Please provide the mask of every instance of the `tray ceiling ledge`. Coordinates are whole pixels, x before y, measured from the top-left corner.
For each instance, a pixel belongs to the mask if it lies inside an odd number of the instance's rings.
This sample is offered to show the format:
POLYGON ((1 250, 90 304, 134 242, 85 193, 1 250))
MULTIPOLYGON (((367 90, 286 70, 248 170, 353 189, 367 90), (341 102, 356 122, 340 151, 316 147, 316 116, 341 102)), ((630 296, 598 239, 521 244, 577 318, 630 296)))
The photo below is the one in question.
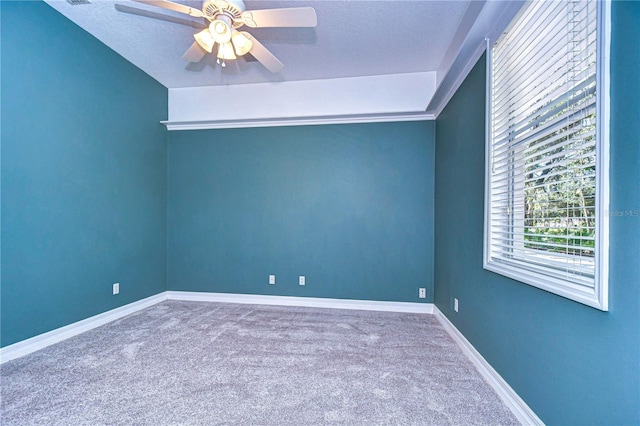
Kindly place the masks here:
POLYGON ((218 86, 196 87, 169 89, 168 107, 169 119, 163 122, 169 130, 187 130, 222 128, 348 123, 352 122, 409 121, 434 119, 432 115, 425 112, 436 90, 436 72, 421 72, 400 74, 332 79, 218 86))

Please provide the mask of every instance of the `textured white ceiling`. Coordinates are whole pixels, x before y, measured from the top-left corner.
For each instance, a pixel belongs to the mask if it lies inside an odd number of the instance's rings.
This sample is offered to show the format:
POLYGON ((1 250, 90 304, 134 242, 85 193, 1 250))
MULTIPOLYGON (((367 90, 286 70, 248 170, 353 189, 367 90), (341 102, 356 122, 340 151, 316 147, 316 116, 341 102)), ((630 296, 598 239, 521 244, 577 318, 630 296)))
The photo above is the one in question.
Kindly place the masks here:
MULTIPOLYGON (((65 0, 47 0, 48 4, 76 23, 168 88, 328 79, 435 71, 442 72, 450 65, 450 52, 455 51, 475 16, 470 16, 481 9, 469 1, 341 1, 334 0, 316 1, 245 1, 248 10, 287 7, 313 6, 317 11, 318 28, 281 28, 247 29, 255 36, 285 64, 285 69, 278 74, 271 74, 257 62, 240 59, 226 68, 221 68, 210 55, 199 64, 189 64, 182 59, 183 54, 193 41, 193 35, 205 21, 174 12, 130 1, 92 0, 90 4, 72 6, 65 0)), ((200 9, 201 1, 175 1, 200 9)))

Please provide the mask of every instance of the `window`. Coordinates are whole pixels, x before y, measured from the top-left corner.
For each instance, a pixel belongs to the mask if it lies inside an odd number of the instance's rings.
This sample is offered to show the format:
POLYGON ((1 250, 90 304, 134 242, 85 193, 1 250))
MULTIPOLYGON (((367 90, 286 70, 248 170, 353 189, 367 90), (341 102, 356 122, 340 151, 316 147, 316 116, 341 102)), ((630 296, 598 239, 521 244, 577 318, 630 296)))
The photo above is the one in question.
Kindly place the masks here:
POLYGON ((508 28, 488 50, 488 88, 484 267, 489 270, 602 310, 607 310, 608 208, 608 23, 608 2, 578 0, 574 1, 535 1, 525 3, 508 28))

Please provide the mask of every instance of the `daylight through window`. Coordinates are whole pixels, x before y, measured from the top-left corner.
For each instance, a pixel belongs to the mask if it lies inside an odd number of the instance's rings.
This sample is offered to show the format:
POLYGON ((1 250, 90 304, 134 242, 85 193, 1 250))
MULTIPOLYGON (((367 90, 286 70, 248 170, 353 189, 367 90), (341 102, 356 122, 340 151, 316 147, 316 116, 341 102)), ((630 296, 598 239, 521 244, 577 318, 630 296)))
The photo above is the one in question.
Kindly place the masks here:
POLYGON ((491 270, 603 310, 607 309, 606 286, 606 229, 608 221, 605 212, 607 200, 606 175, 607 99, 604 31, 605 3, 586 1, 538 1, 526 3, 512 23, 491 48, 487 80, 490 86, 487 161, 487 181, 485 247, 485 267, 491 270))

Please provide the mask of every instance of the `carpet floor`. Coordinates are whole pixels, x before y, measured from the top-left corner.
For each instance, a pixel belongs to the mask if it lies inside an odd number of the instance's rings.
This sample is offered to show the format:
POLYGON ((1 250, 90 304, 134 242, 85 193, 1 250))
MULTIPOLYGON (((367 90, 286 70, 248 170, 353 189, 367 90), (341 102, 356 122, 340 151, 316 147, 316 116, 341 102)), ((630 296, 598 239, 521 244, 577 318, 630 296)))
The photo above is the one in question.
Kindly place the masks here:
POLYGON ((327 424, 350 425, 508 425, 519 423, 432 315, 272 306, 167 301, 0 366, 1 405, 0 420, 1 425, 92 425, 99 424, 174 425, 306 425, 327 424))

